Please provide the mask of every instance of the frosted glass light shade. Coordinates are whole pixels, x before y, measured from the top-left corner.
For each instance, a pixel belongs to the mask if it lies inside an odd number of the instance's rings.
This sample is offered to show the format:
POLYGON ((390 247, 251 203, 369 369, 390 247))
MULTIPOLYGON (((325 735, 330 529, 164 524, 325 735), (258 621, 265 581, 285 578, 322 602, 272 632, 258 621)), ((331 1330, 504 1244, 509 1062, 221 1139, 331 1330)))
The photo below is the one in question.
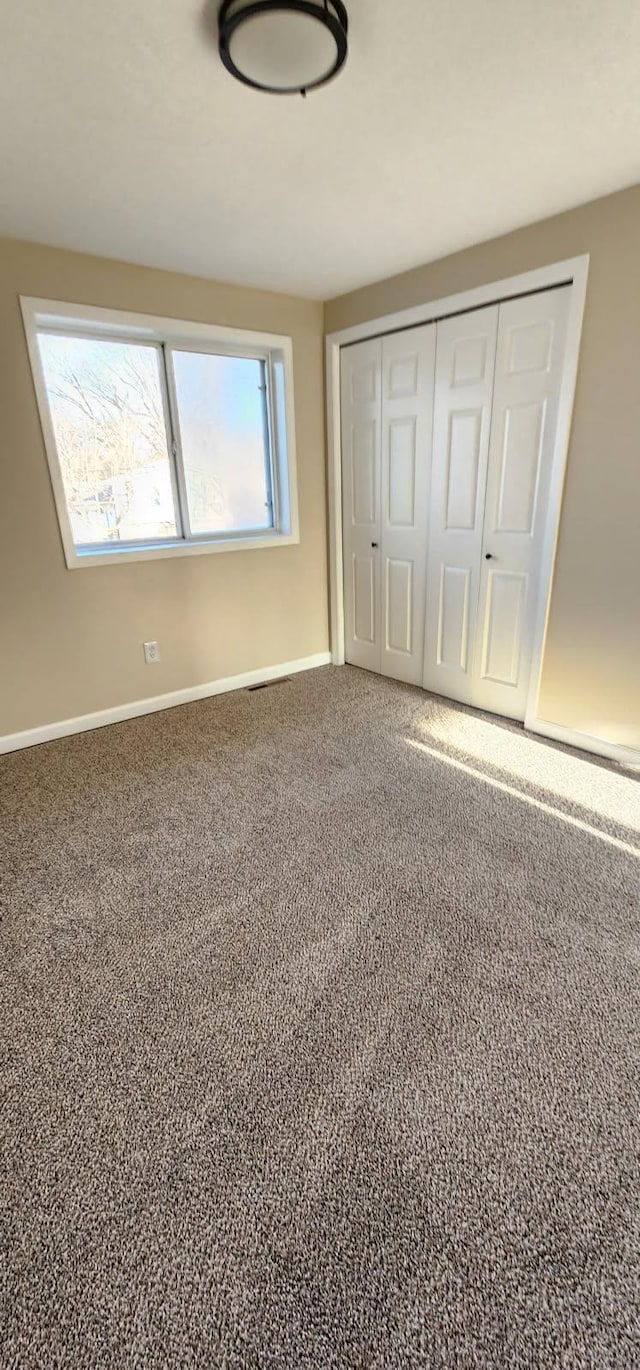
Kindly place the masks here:
POLYGON ((224 65, 239 80, 258 89, 281 94, 304 92, 329 81, 343 65, 347 54, 347 13, 342 3, 319 0, 227 0, 219 10, 219 50, 224 65))

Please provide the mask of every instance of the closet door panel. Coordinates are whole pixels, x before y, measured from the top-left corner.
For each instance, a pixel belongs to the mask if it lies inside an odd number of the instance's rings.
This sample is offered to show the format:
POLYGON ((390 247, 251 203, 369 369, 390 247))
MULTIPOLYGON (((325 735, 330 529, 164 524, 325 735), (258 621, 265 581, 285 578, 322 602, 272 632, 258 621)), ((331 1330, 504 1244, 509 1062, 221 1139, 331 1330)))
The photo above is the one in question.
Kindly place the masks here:
POLYGON ((540 554, 556 427, 570 287, 557 289, 500 304, 493 409, 487 477, 477 630, 474 648, 474 704, 521 720, 524 716, 529 682, 540 554))
POLYGON ((480 679, 507 686, 516 686, 519 677, 522 654, 523 613, 526 598, 528 577, 519 573, 489 570, 485 579, 486 596, 482 638, 480 679))
POLYGON ((471 571, 467 568, 449 566, 442 564, 440 574, 437 645, 437 665, 451 670, 466 672, 467 668, 469 630, 469 618, 471 583, 471 571))
POLYGON ((386 618, 386 633, 384 648, 386 653, 398 652, 407 657, 411 655, 413 647, 413 626, 414 622, 413 603, 413 564, 409 561, 386 557, 385 562, 386 575, 385 596, 386 618))
POLYGON ((341 422, 343 485, 343 543, 346 661, 373 671, 380 671, 381 643, 380 620, 380 476, 381 378, 382 344, 380 338, 343 349, 341 353, 341 422))
POLYGON ((426 689, 472 703, 474 654, 484 510, 498 316, 498 305, 467 314, 447 319, 437 325, 437 333, 432 470, 429 519, 425 641, 423 682, 426 689))
POLYGON ((381 670, 384 675, 412 683, 421 683, 424 643, 428 501, 431 456, 436 325, 428 325, 385 337, 382 342, 381 577, 381 670))

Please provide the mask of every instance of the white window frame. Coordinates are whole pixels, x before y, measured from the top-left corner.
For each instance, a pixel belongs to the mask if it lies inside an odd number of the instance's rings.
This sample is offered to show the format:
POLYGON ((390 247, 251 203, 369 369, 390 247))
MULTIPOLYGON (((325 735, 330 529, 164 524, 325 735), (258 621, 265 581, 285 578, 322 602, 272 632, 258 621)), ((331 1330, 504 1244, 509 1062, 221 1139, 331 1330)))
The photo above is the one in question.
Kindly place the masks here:
POLYGON ((293 386, 293 346, 291 337, 23 296, 19 297, 49 471, 67 567, 73 569, 189 555, 274 548, 299 543, 293 386), (160 380, 168 438, 173 437, 173 452, 169 452, 176 511, 180 511, 184 529, 179 537, 154 541, 139 540, 77 546, 72 533, 44 372, 38 344, 39 331, 148 344, 165 349, 165 365, 160 368, 160 380), (246 357, 264 362, 268 396, 270 468, 273 527, 193 535, 188 526, 188 508, 183 487, 176 498, 176 481, 181 487, 181 461, 176 459, 180 433, 171 356, 172 350, 206 352, 218 355, 246 357))

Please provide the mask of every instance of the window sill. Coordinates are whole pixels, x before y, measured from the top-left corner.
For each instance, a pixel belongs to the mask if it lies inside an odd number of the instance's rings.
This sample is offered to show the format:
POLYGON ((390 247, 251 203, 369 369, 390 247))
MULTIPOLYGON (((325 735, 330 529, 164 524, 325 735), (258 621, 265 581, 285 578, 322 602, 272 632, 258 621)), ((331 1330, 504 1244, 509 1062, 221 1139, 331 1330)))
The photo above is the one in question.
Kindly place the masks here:
POLYGON ((111 545, 99 550, 94 547, 85 550, 75 549, 67 554, 67 567, 71 570, 93 567, 205 554, 272 549, 300 543, 299 534, 271 532, 267 534, 248 537, 189 541, 180 540, 172 543, 161 543, 135 547, 111 545))

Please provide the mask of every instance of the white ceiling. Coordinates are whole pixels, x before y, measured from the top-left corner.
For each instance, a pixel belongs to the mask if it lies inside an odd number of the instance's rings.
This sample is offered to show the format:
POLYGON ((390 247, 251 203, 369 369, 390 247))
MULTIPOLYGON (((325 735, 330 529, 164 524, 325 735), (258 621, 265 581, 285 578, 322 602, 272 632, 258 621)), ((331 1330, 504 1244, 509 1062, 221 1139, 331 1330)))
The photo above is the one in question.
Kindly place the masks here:
POLYGON ((640 180, 640 5, 637 0, 348 0, 351 55, 337 81, 307 98, 266 96, 242 87, 227 74, 216 55, 214 5, 195 0, 24 0, 3 6, 0 27, 0 233, 217 278, 324 299, 640 180))

